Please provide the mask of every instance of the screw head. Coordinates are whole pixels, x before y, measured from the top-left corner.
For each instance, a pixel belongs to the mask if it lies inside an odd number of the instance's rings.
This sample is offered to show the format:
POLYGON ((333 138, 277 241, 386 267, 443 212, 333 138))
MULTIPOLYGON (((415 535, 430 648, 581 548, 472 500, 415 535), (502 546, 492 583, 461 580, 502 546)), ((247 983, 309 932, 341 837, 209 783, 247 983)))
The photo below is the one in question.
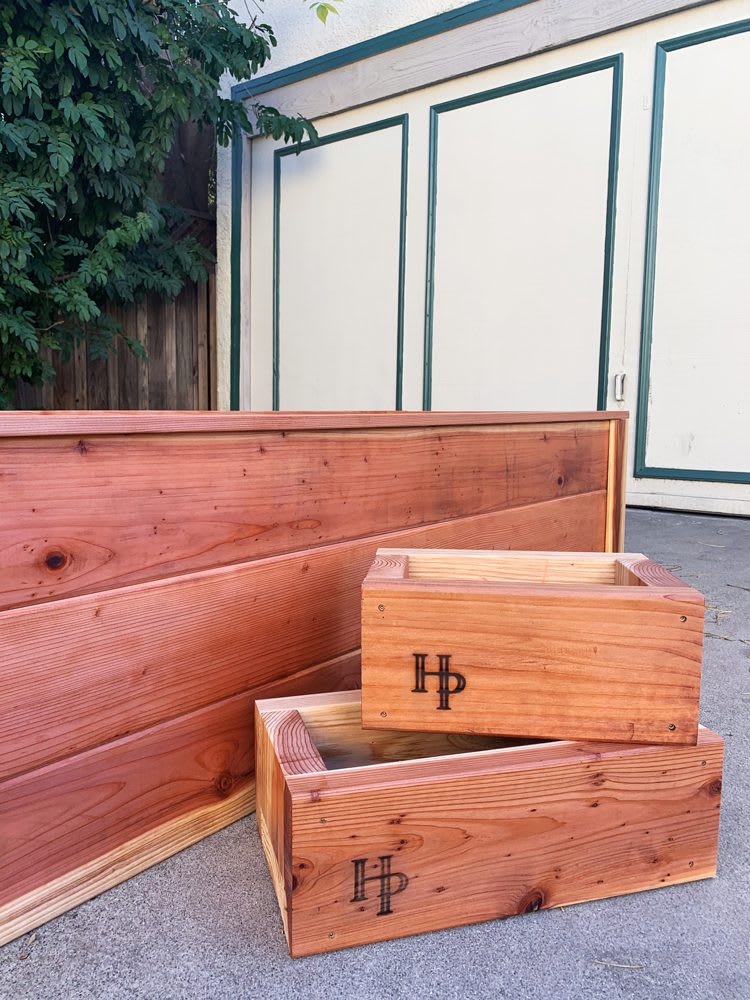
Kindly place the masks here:
POLYGON ((387 717, 387 712, 385 711, 381 711, 380 714, 380 716, 384 718, 387 717))
POLYGON ((335 937, 335 933, 333 932, 329 932, 328 934, 328 938, 331 939, 332 939, 335 937))
POLYGON ((379 612, 383 612, 385 611, 385 607, 383 604, 379 604, 378 606, 378 610, 379 612))
POLYGON ((321 817, 319 822, 321 823, 319 824, 324 824, 328 821, 325 818, 321 817))
POLYGON ((683 615, 680 616, 680 621, 684 623, 685 622, 687 621, 687 616, 683 615))
POLYGON ((671 731, 675 731, 677 727, 676 728, 676 724, 672 723, 670 723, 667 728, 671 731))

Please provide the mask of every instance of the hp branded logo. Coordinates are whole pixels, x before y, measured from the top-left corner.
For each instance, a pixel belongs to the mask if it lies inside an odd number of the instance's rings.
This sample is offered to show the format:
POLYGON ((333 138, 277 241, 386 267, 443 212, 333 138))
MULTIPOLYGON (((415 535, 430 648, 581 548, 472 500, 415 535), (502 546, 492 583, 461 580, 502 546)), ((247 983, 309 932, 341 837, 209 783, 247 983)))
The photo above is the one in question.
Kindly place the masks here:
POLYGON ((449 697, 461 692, 466 686, 466 678, 460 673, 450 670, 450 654, 438 654, 438 670, 426 670, 426 664, 429 654, 419 653, 414 653, 415 665, 415 686, 412 693, 427 693, 426 677, 431 676, 438 678, 438 710, 450 710, 449 697), (455 686, 451 689, 451 680, 455 680, 455 686))
POLYGON ((367 901, 366 888, 369 882, 378 882, 379 906, 377 916, 392 914, 391 903, 391 897, 405 890, 409 881, 407 876, 400 872, 392 872, 391 867, 392 855, 379 856, 380 867, 379 874, 369 875, 365 874, 368 859, 364 858, 353 860, 354 870, 354 893, 351 902, 362 902, 367 901))

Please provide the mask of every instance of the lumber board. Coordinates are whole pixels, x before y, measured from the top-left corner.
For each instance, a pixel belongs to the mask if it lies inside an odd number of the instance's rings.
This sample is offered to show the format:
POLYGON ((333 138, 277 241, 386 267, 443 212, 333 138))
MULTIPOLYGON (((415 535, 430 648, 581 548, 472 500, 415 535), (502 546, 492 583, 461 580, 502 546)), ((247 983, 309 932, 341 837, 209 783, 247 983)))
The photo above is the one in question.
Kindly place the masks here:
POLYGON ((358 654, 332 660, 257 690, 246 692, 189 714, 0 783, 0 945, 246 815, 255 808, 254 751, 254 700, 291 692, 327 691, 357 685, 359 676, 358 654))
POLYGON ((619 421, 402 428, 214 433, 3 438, 0 414, 0 453, 4 483, 4 516, 0 528, 0 608, 100 590, 400 529, 607 488, 607 536, 593 545, 599 550, 612 541, 613 493, 610 487, 612 453, 610 427, 619 421))
MULTIPOLYGON (((722 737, 702 728, 697 747, 639 746, 590 742, 552 742, 334 770, 312 769, 304 773, 286 773, 277 756, 281 777, 272 792, 282 796, 277 821, 285 831, 282 844, 283 881, 280 898, 291 955, 299 956, 710 877, 716 873, 723 753, 722 737), (381 893, 384 859, 395 876, 386 884, 387 906, 381 893), (370 884, 358 888, 354 866, 359 861, 370 884)), ((309 729, 309 716, 326 708, 325 695, 256 702, 260 732, 266 718, 298 715, 309 729)), ((329 720, 357 705, 357 693, 331 696, 329 720)), ((270 746, 276 750, 279 730, 265 733, 270 746)), ((319 737, 310 730, 311 743, 319 747, 319 737)))
POLYGON ((324 547, 312 550, 1 612, 3 686, 0 690, 0 776, 8 777, 225 698, 359 648, 361 584, 379 546, 536 548, 542 545, 570 550, 601 547, 604 531, 604 490, 324 547))
POLYGON ((552 423, 599 423, 611 420, 627 421, 627 411, 440 411, 219 411, 208 413, 200 411, 76 411, 62 410, 8 411, 0 413, 0 438, 83 435, 242 432, 344 429, 413 428, 449 426, 474 426, 552 423))

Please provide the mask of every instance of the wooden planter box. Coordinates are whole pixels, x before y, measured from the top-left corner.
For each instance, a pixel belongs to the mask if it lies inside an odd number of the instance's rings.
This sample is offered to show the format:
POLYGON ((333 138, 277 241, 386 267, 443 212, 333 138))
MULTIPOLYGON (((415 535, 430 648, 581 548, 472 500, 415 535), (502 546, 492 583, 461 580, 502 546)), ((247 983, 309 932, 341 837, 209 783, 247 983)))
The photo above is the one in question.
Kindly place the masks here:
POLYGON ((281 911, 291 955, 298 956, 709 877, 716 871, 723 746, 719 736, 701 727, 696 747, 674 747, 570 742, 524 743, 485 737, 361 730, 358 693, 347 693, 257 701, 258 824, 281 911))
POLYGON ((352 413, 25 412, 0 414, 0 467, 3 472, 0 564, 0 943, 11 939, 254 810, 253 702, 256 698, 327 691, 358 685, 361 584, 379 546, 621 549, 625 414, 352 413))
POLYGON ((697 739, 704 610, 704 596, 643 555, 623 555, 381 549, 364 582, 362 600, 362 716, 365 727, 495 734, 512 736, 694 745, 697 739))

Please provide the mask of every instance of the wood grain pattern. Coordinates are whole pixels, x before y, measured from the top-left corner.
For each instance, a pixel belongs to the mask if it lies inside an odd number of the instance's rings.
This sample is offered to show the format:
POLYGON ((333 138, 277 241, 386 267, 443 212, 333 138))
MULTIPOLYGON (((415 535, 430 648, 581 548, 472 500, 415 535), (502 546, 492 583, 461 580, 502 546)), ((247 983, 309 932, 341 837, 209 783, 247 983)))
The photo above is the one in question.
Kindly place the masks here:
POLYGON ((643 555, 607 556, 603 554, 435 552, 387 549, 381 552, 373 573, 363 583, 362 630, 363 719, 365 726, 562 739, 590 739, 652 743, 696 743, 702 655, 704 596, 643 555), (400 556, 407 560, 407 572, 402 579, 381 576, 382 560, 400 556))
MULTIPOLYGON (((697 747, 627 746, 597 743, 550 743, 421 760, 283 776, 281 820, 288 832, 285 846, 287 931, 291 955, 298 956, 709 877, 716 871, 723 750, 721 737, 702 728, 697 747), (384 857, 394 874, 388 912, 377 916, 383 902, 379 892, 384 857), (354 861, 364 862, 364 892, 356 893, 354 861)), ((305 719, 307 698, 288 698, 281 703, 305 719)), ((256 705, 262 719, 280 703, 273 701, 256 705)), ((356 696, 333 699, 339 705, 356 705, 356 696)))
POLYGON ((200 710, 4 782, 0 782, 0 944, 24 932, 252 811, 255 805, 253 708, 255 699, 296 692, 326 691, 356 685, 360 676, 357 654, 328 662, 262 688, 230 698, 200 710))
POLYGON ((616 477, 609 483, 610 490, 614 495, 614 519, 612 535, 613 539, 613 550, 620 552, 624 549, 625 539, 626 489, 628 472, 627 465, 627 441, 628 429, 627 420, 618 420, 616 426, 615 443, 618 455, 616 463, 616 477))
POLYGON ((43 885, 0 906, 0 945, 7 943, 147 869, 249 814, 255 807, 254 784, 248 781, 240 794, 194 809, 117 845, 111 850, 43 885))
MULTIPOLYGON (((121 325, 125 336, 138 340, 148 351, 148 362, 139 361, 124 342, 116 343, 106 360, 88 357, 85 343, 77 344, 66 362, 59 353, 46 350, 46 357, 56 369, 57 396, 52 382, 41 386, 19 385, 15 404, 23 411, 38 409, 53 410, 56 400, 59 408, 68 407, 66 422, 81 412, 110 410, 163 410, 167 405, 167 363, 165 354, 168 313, 173 317, 177 346, 177 366, 172 375, 178 404, 190 409, 209 410, 211 372, 209 362, 210 352, 215 350, 215 280, 213 267, 207 282, 187 283, 173 303, 167 303, 156 293, 150 293, 140 303, 124 308, 109 304, 106 310, 121 325)), ((26 412, 13 415, 13 423, 23 424, 26 412)), ((174 364, 176 356, 170 355, 170 363, 174 364)), ((74 428, 74 418, 67 426, 74 428)))
POLYGON ((219 411, 210 413, 182 411, 113 411, 107 412, 61 410, 46 411, 0 411, 0 437, 25 437, 87 435, 246 432, 274 431, 441 427, 456 426, 496 426, 548 423, 607 423, 611 419, 627 421, 628 411, 481 411, 468 413, 464 411, 248 411, 241 412, 219 411))
MULTIPOLYGON (((102 589, 495 510, 607 488, 608 480, 608 421, 555 424, 403 429, 288 432, 82 437, 0 440, 5 491, 3 520, 0 527, 0 608, 102 589), (55 489, 49 488, 53 468, 55 489)), ((590 546, 602 550, 604 537, 590 546)))
MULTIPOLYGON (((613 537, 608 414, 169 414, 133 413, 0 414, 0 482, 4 503, 0 531, 0 714, 0 920, 5 941, 244 814, 253 804, 251 705, 256 697, 357 684, 361 581, 378 545, 600 549, 613 537)), ((118 363, 129 406, 136 406, 146 387, 136 365, 123 355, 118 363)), ((282 816, 263 834, 266 845, 280 836, 277 889, 282 899, 290 879, 282 851, 288 832, 282 816)), ((171 398, 165 348, 150 369, 147 393, 171 398)), ((410 733, 393 739, 380 732, 368 744, 369 752, 390 757, 415 744, 410 733)), ((341 769, 358 751, 339 728, 343 753, 325 751, 341 769)), ((136 313, 125 318, 134 337, 151 339, 136 313)), ((477 740, 450 737, 454 751, 476 749, 477 740)), ((194 360, 192 349, 179 362, 185 378, 194 360)), ((442 736, 420 748, 446 744, 442 736)))
POLYGON ((549 545, 575 550, 603 539, 603 491, 429 526, 144 584, 1 612, 3 685, 0 689, 0 776, 7 777, 151 725, 359 648, 360 639, 360 585, 380 545, 526 546, 549 545))

